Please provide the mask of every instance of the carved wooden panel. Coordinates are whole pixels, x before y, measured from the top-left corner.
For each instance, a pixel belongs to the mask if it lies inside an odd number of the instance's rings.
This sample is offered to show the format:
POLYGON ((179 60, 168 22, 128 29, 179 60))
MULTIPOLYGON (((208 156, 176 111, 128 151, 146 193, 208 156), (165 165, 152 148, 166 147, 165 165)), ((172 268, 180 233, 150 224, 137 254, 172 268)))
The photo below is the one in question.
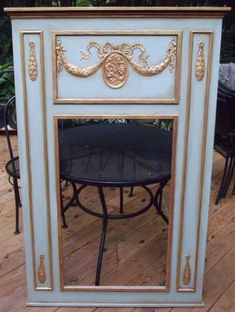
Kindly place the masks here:
POLYGON ((54 103, 58 104, 67 103, 138 103, 142 104, 153 103, 160 103, 177 104, 179 100, 180 63, 181 55, 181 31, 159 31, 123 31, 117 32, 113 31, 67 32, 54 32, 53 36, 54 96, 54 103))

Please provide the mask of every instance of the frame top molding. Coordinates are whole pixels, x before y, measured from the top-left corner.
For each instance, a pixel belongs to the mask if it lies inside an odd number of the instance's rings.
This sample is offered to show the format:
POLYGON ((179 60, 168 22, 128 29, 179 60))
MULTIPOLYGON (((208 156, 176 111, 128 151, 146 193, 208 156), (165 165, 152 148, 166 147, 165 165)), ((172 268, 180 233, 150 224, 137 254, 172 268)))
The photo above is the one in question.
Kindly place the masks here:
POLYGON ((5 8, 4 10, 13 19, 44 18, 42 19, 51 18, 59 19, 62 18, 101 18, 147 18, 149 17, 164 18, 222 18, 227 12, 231 11, 231 7, 36 7, 17 7, 13 8, 5 8))

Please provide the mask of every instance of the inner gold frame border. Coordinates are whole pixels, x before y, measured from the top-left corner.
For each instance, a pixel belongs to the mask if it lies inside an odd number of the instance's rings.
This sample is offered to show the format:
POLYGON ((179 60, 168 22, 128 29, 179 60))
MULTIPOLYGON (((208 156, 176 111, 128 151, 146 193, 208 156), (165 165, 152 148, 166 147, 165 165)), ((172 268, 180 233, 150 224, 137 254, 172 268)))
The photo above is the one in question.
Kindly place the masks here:
MULTIPOLYGON (((184 143, 185 141, 184 152, 183 168, 182 177, 183 175, 182 185, 180 211, 179 240, 177 268, 176 288, 178 292, 195 292, 197 285, 198 257, 200 237, 201 215, 202 207, 202 203, 204 180, 204 174, 206 150, 206 143, 208 119, 209 101, 209 92, 211 76, 211 71, 212 55, 214 32, 210 30, 190 30, 189 47, 189 55, 188 76, 187 99, 186 110, 184 143), (183 264, 182 248, 183 234, 183 225, 185 205, 184 202, 185 198, 187 166, 189 135, 191 104, 192 75, 195 75, 195 67, 193 63, 193 49, 199 46, 193 46, 195 34, 204 35, 208 35, 209 39, 208 52, 206 66, 206 82, 204 102, 204 116, 202 138, 202 147, 200 165, 200 184, 198 194, 199 202, 197 210, 198 212, 198 217, 196 243, 196 247, 195 254, 191 254, 191 259, 194 259, 194 273, 192 277, 193 281, 193 287, 180 287, 180 282, 182 279, 182 272, 181 267, 183 264)), ((195 83, 201 83, 199 80, 195 83)))
POLYGON ((55 175, 56 183, 57 200, 58 230, 58 239, 59 261, 60 287, 60 291, 91 291, 100 292, 104 291, 121 292, 131 292, 135 291, 146 292, 169 292, 170 289, 171 279, 172 245, 173 223, 174 200, 175 186, 176 160, 176 146, 177 142, 178 120, 178 115, 172 114, 168 115, 158 114, 143 114, 139 115, 135 114, 102 114, 83 115, 75 114, 73 115, 67 114, 54 115, 54 117, 55 162, 56 172, 56 177, 55 175), (73 286, 68 286, 64 285, 63 262, 62 232, 61 216, 60 185, 59 151, 58 134, 58 120, 65 119, 121 119, 173 119, 172 151, 171 170, 172 174, 170 192, 169 224, 168 229, 167 259, 166 264, 166 286, 73 286))
POLYGON ((53 100, 54 104, 120 104, 179 104, 180 95, 179 97, 180 90, 181 64, 182 40, 182 36, 183 34, 181 30, 120 30, 83 30, 79 31, 75 30, 70 30, 52 31, 52 55, 53 77, 53 100), (77 36, 104 36, 108 35, 115 36, 169 36, 176 36, 177 40, 177 50, 175 71, 174 94, 174 98, 138 99, 120 99, 116 98, 106 99, 91 99, 87 98, 83 99, 65 98, 58 98, 58 73, 56 69, 56 36, 77 36))
MULTIPOLYGON (((49 173, 47 141, 47 132, 46 109, 45 82, 44 57, 44 40, 42 31, 21 31, 20 34, 21 58, 22 72, 23 89, 24 111, 24 132, 26 148, 26 153, 28 185, 30 224, 31 239, 32 245, 33 282, 35 290, 53 291, 53 277, 52 254, 51 229, 50 203, 49 188, 49 173), (31 162, 30 148, 29 125, 28 104, 27 89, 26 76, 27 78, 26 66, 24 38, 25 35, 38 35, 40 38, 40 47, 36 47, 40 49, 40 70, 41 86, 42 108, 43 129, 44 153, 44 161, 45 183, 47 214, 48 243, 48 252, 46 256, 48 259, 49 267, 50 287, 38 286, 36 259, 35 241, 34 224, 33 206, 32 193, 32 185, 31 162)), ((38 258, 40 253, 38 250, 38 258)))

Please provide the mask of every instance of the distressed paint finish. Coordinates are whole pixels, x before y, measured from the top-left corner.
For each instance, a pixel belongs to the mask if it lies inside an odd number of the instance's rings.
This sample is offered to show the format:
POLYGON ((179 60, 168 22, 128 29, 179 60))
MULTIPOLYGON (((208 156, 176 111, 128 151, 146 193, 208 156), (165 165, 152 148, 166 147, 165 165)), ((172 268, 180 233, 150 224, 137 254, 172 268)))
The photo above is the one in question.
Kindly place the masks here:
MULTIPOLYGON (((164 9, 154 17, 154 9, 143 15, 122 9, 121 17, 105 18, 106 11, 97 14, 97 18, 85 17, 86 9, 81 18, 72 11, 72 18, 65 12, 58 17, 54 14, 52 19, 46 18, 51 11, 40 12, 45 18, 33 19, 26 12, 23 19, 13 19, 13 37, 19 142, 21 151, 22 189, 24 213, 24 231, 27 238, 25 249, 28 287, 28 303, 32 306, 96 306, 143 307, 202 306, 203 277, 206 240, 214 129, 221 28, 221 14, 210 14, 202 8, 202 14, 195 15, 198 11, 175 11, 164 9), (60 286, 60 273, 58 243, 59 239, 56 190, 55 143, 53 117, 66 114, 71 115, 142 115, 146 116, 155 114, 178 116, 178 132, 176 148, 176 168, 174 201, 173 236, 171 255, 171 265, 170 288, 168 292, 149 291, 137 292, 133 289, 126 291, 112 289, 103 291, 62 291, 60 286), (58 96, 74 95, 66 102, 61 101, 60 105, 55 105, 54 87, 56 82, 56 68, 52 54, 55 28, 65 47, 75 38, 78 31, 92 34, 78 37, 85 43, 89 37, 98 37, 103 42, 111 41, 116 44, 124 40, 131 43, 140 37, 132 34, 143 31, 151 33, 141 37, 141 42, 151 54, 151 65, 165 58, 167 44, 178 36, 171 31, 182 32, 182 53, 176 55, 176 67, 172 74, 167 70, 154 77, 142 77, 129 67, 128 82, 119 89, 113 89, 104 84, 101 71, 91 77, 90 83, 86 84, 86 79, 79 81, 65 72, 62 80, 58 82, 59 91, 58 96), (27 66, 29 58, 29 41, 35 41, 39 48, 35 51, 39 73, 36 81, 30 80, 27 73, 27 66), (198 81, 195 73, 197 62, 199 41, 204 43, 203 52, 205 63, 205 73, 202 81, 198 81), (84 99, 90 91, 95 98, 105 94, 105 99, 91 106, 92 101, 80 102, 72 101, 79 89, 84 99), (44 255, 46 283, 37 285, 37 269, 40 264, 40 255, 44 255), (29 30, 24 39, 25 56, 20 54, 21 40, 21 31, 29 30), (43 33, 44 43, 43 49, 38 33, 30 34, 36 30, 43 33), (151 36, 152 31, 165 32, 165 36, 157 34, 151 36), (100 36, 94 34, 94 30, 107 33, 100 36), (140 79, 150 79, 148 84, 140 83, 140 79), (112 95, 117 92, 122 100, 119 104, 118 98, 112 95), (22 89, 22 83, 26 79, 25 89, 22 89), (109 32, 121 33, 120 37, 109 32), (63 32, 71 32, 71 35, 63 35, 63 32), (177 63, 179 76, 176 80, 177 63), (190 255, 190 260, 185 259, 185 255, 190 255), (40 55, 40 51, 44 52, 44 59, 40 55), (156 54, 152 54, 154 47, 154 41, 156 54), (35 178, 30 178, 30 170, 35 178), (139 93, 135 95, 136 85, 139 93), (181 13, 183 18, 178 18, 181 13)), ((75 62, 78 54, 69 49, 69 59, 75 62)), ((86 64, 91 65, 89 58, 86 64)))

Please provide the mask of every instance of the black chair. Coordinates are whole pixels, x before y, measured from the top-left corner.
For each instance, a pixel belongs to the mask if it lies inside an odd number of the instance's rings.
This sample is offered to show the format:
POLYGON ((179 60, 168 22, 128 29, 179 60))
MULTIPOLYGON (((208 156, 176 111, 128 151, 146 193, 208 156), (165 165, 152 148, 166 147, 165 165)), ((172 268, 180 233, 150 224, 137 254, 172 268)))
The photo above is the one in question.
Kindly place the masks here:
MULTIPOLYGON (((224 168, 223 175, 220 186, 217 196, 215 204, 217 205, 220 201, 222 199, 226 197, 228 190, 233 178, 235 171, 235 91, 230 90, 221 83, 219 83, 218 90, 217 110, 216 117, 215 137, 214 146, 215 150, 221 154, 225 159, 225 163, 224 168)), ((235 194, 235 182, 232 193, 235 194)))
MULTIPOLYGON (((15 203, 15 211, 16 215, 15 226, 15 235, 16 235, 20 233, 19 226, 19 209, 22 205, 21 204, 20 194, 19 189, 20 191, 19 183, 18 183, 20 179, 20 173, 19 156, 14 156, 11 141, 11 137, 10 139, 11 134, 9 130, 9 125, 11 129, 11 132, 17 133, 16 107, 15 102, 15 96, 13 96, 7 103, 5 106, 4 111, 4 125, 10 157, 10 160, 6 163, 5 168, 9 176, 9 181, 11 185, 12 185, 14 189, 15 203)), ((62 185, 63 181, 61 181, 62 185)), ((63 213, 62 216, 63 218, 63 213)))
POLYGON ((17 130, 16 112, 15 101, 15 97, 14 95, 7 103, 4 110, 4 124, 7 141, 10 156, 10 160, 6 163, 5 168, 9 176, 9 181, 11 185, 12 185, 14 189, 15 203, 16 223, 15 224, 15 235, 20 233, 19 226, 19 209, 21 206, 20 194, 19 190, 20 188, 18 182, 20 178, 20 173, 19 158, 18 156, 14 156, 11 141, 9 129, 9 125, 11 129, 17 130))

